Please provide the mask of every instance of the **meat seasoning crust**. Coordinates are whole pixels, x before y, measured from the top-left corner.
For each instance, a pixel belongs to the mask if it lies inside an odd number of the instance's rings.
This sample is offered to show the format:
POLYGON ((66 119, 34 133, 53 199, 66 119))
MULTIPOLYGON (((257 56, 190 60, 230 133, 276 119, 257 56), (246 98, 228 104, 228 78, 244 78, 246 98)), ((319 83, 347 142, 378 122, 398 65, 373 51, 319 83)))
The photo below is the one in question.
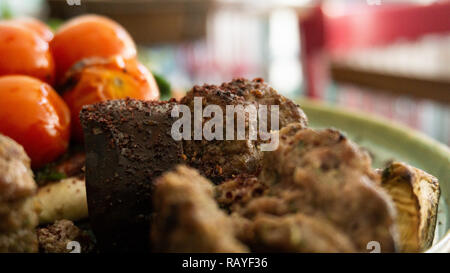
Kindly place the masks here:
POLYGON ((152 210, 151 198, 154 179, 177 164, 183 162, 181 142, 174 141, 170 134, 173 121, 170 110, 177 104, 173 101, 165 102, 149 102, 128 99, 108 101, 84 107, 80 114, 80 119, 84 129, 86 153, 86 184, 89 214, 93 230, 96 234, 100 250, 105 251, 148 251, 150 214, 152 210))
MULTIPOLYGON (((249 127, 248 116, 246 116, 245 124, 246 140, 216 140, 210 141, 204 140, 192 140, 184 141, 184 150, 187 157, 189 165, 199 170, 204 175, 215 183, 218 184, 227 179, 239 174, 256 174, 260 171, 261 167, 262 152, 259 146, 262 142, 259 137, 257 141, 248 138, 249 127)), ((214 104, 220 106, 225 114, 227 105, 241 105, 244 107, 248 105, 253 105, 257 107, 260 105, 266 105, 270 111, 270 106, 275 105, 279 106, 279 129, 295 121, 305 127, 307 126, 307 119, 300 107, 290 100, 280 95, 260 78, 251 81, 239 78, 219 86, 213 85, 194 86, 179 103, 189 106, 192 113, 194 110, 194 97, 201 97, 203 106, 214 104)), ((271 129, 270 118, 267 118, 267 128, 271 129)), ((203 119, 203 124, 209 120, 210 119, 203 119)), ((226 122, 225 116, 223 121, 226 122)))
POLYGON ((71 221, 63 219, 64 220, 58 220, 54 223, 45 227, 37 229, 37 233, 39 244, 39 248, 41 253, 69 253, 74 250, 72 249, 69 246, 70 241, 75 241, 79 243, 81 249, 75 250, 76 251, 80 250, 80 253, 87 253, 91 252, 94 247, 94 244, 92 239, 87 232, 80 229, 71 221))

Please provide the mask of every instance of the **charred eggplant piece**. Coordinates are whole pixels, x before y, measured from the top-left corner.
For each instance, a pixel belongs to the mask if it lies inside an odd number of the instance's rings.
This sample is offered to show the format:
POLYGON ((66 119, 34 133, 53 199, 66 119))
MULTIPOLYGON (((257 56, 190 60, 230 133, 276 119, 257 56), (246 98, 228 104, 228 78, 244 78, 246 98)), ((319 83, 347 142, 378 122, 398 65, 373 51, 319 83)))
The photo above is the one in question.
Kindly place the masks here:
POLYGON ((400 162, 393 162, 382 172, 382 186, 391 196, 395 204, 397 212, 396 224, 400 235, 400 248, 402 252, 418 252, 430 247, 433 240, 437 217, 438 204, 440 193, 439 185, 437 179, 433 176, 423 171, 400 162))

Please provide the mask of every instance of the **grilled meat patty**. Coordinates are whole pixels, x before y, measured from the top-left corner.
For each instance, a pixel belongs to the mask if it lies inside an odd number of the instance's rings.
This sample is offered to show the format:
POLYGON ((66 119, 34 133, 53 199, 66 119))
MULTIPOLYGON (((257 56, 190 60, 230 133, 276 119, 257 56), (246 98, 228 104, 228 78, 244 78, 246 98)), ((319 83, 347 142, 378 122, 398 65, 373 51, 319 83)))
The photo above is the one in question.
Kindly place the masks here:
MULTIPOLYGON (((236 140, 237 136, 236 132, 237 128, 237 115, 235 118, 235 123, 234 130, 235 140, 194 140, 193 135, 191 140, 183 141, 184 152, 187 157, 189 165, 201 171, 201 173, 216 183, 219 183, 238 174, 256 174, 260 171, 261 167, 262 152, 260 148, 262 141, 260 135, 257 140, 251 140, 248 136, 250 125, 248 113, 245 117, 245 131, 246 135, 245 140, 236 140)), ((224 115, 226 114, 227 105, 235 106, 240 105, 244 106, 253 105, 257 108, 261 105, 267 105, 269 112, 273 104, 279 106, 279 128, 282 128, 288 124, 294 122, 300 123, 305 128, 307 125, 307 118, 299 106, 295 104, 290 100, 278 94, 273 88, 268 85, 261 79, 256 79, 251 81, 239 78, 219 86, 213 85, 194 86, 181 101, 181 104, 187 105, 194 113, 194 99, 198 97, 202 98, 203 107, 210 105, 216 105, 220 106, 224 115)), ((270 131, 271 125, 271 119, 267 116, 267 127, 270 131)), ((203 118, 203 125, 211 119, 203 118)), ((224 118, 224 124, 228 123, 226 116, 224 118)), ((237 110, 238 115, 243 111, 237 110)))
POLYGON ((35 204, 33 197, 37 188, 30 166, 30 159, 26 154, 22 146, 9 138, 0 134, 0 252, 37 252, 37 239, 34 229, 38 223, 38 218, 35 204))
POLYGON ((256 176, 252 175, 246 175, 244 174, 228 180, 221 184, 215 187, 215 198, 221 208, 231 212, 231 211, 235 211, 246 204, 253 199, 262 196, 267 193, 268 189, 267 185, 261 182, 256 176))
POLYGON ((280 143, 277 150, 264 153, 261 174, 257 177, 239 177, 228 180, 216 187, 216 199, 220 206, 226 209, 231 215, 237 237, 254 251, 324 252, 344 252, 367 251, 367 244, 372 241, 380 242, 381 251, 391 252, 396 250, 396 236, 393 205, 389 197, 379 186, 379 176, 371 168, 371 160, 367 153, 339 132, 331 129, 318 131, 304 128, 302 124, 292 123, 279 132, 280 143))
POLYGON ((371 160, 368 154, 337 131, 330 129, 318 131, 310 129, 303 129, 302 124, 292 124, 279 131, 280 145, 276 151, 265 153, 262 171, 259 178, 269 189, 264 196, 254 199, 234 211, 249 219, 254 219, 261 214, 267 214, 282 217, 293 214, 301 213, 334 227, 335 231, 348 235, 357 251, 366 251, 367 244, 371 241, 380 242, 382 251, 391 252, 396 250, 396 234, 394 230, 394 212, 393 205, 389 197, 376 183, 377 175, 371 170, 371 160))
POLYGON ((231 220, 224 212, 220 210, 213 198, 213 184, 205 178, 200 175, 196 170, 183 166, 178 166, 174 171, 166 173, 156 181, 154 198, 153 202, 155 215, 153 221, 151 232, 151 240, 154 252, 245 252, 249 250, 235 238, 231 220))
MULTIPOLYGON (((235 223, 236 231, 238 238, 248 245, 251 250, 255 252, 293 252, 312 253, 353 252, 357 251, 349 236, 345 234, 328 221, 300 213, 294 213, 281 216, 277 216, 266 214, 259 214, 245 224, 237 228, 235 223)), ((244 221, 237 217, 233 217, 233 221, 244 221)))

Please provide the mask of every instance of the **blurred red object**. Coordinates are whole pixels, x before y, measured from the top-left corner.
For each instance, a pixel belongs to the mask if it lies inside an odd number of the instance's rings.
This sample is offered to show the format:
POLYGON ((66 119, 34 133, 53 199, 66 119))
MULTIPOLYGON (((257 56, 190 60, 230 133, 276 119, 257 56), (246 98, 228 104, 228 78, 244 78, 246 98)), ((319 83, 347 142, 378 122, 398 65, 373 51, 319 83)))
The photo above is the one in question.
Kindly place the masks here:
POLYGON ((327 77, 324 74, 326 70, 323 57, 325 42, 324 15, 320 6, 317 6, 311 10, 309 16, 300 22, 302 56, 302 64, 305 77, 307 92, 307 96, 313 98, 320 98, 321 96, 322 87, 324 83, 323 79, 327 77))
POLYGON ((330 17, 324 12, 324 18, 326 42, 327 49, 334 53, 344 52, 352 49, 386 45, 396 41, 400 38, 404 40, 414 40, 428 34, 450 33, 450 0, 429 5, 399 4, 388 4, 377 6, 371 6, 365 5, 355 10, 341 16, 330 17))
POLYGON ((330 14, 321 6, 314 8, 306 19, 300 20, 300 26, 302 42, 302 61, 305 73, 308 97, 320 98, 327 78, 327 64, 324 59, 327 53, 334 55, 344 54, 351 50, 377 46, 387 45, 399 40, 414 40, 429 34, 450 34, 450 1, 441 1, 430 5, 421 5, 408 3, 394 4, 383 4, 379 6, 359 5, 338 14, 330 14))

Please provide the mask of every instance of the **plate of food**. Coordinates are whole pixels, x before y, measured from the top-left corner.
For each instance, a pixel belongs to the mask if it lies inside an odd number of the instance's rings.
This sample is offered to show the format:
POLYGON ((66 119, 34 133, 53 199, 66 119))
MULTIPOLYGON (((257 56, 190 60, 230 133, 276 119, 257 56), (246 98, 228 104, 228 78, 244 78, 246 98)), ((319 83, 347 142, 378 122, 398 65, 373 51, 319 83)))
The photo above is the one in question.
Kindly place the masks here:
POLYGON ((450 154, 447 147, 413 131, 381 119, 364 116, 302 100, 297 103, 281 95, 261 78, 253 79, 236 78, 218 85, 209 84, 195 85, 182 98, 159 101, 159 89, 151 73, 137 60, 134 42, 123 27, 106 18, 88 14, 68 21, 48 40, 19 21, 0 23, 0 44, 7 53, 0 60, 19 56, 29 61, 26 68, 17 63, 0 62, 0 252, 77 252, 92 253, 115 252, 181 252, 185 253, 312 252, 448 252, 448 210, 450 154), (30 42, 30 48, 14 46, 15 36, 30 42), (37 60, 48 62, 44 68, 35 65, 37 60), (30 53, 35 44, 41 45, 38 51, 30 53))

